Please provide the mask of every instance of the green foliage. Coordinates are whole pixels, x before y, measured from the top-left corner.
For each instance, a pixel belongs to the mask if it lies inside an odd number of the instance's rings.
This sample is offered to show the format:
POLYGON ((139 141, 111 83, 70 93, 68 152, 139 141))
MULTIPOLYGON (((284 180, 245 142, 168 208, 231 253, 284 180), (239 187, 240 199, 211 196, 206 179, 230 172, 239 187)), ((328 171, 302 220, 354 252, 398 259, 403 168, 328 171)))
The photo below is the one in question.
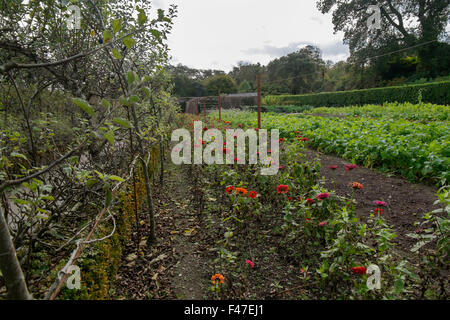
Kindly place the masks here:
MULTIPOLYGON (((414 181, 426 180, 443 186, 450 181, 450 173, 448 169, 450 165, 450 127, 449 123, 433 122, 423 124, 400 120, 359 118, 352 118, 342 119, 331 117, 321 117, 307 116, 295 117, 288 115, 265 114, 263 118, 264 129, 279 129, 281 137, 296 137, 295 131, 301 131, 302 136, 309 138, 311 146, 329 153, 335 154, 369 167, 377 167, 387 171, 394 171, 414 181)), ((257 121, 256 113, 240 113, 232 116, 233 123, 239 123, 252 127, 256 127, 257 121)), ((225 112, 224 118, 231 117, 231 112, 225 112)))
POLYGON ((450 104, 450 81, 412 85, 392 87, 377 88, 358 90, 334 92, 328 92, 315 94, 299 95, 291 95, 267 96, 263 98, 263 104, 274 105, 309 105, 319 107, 324 106, 335 107, 353 105, 376 104, 382 104, 388 102, 404 102, 417 103, 418 99, 419 89, 422 93, 422 101, 425 102, 439 104, 450 104))
POLYGON ((236 93, 237 91, 237 86, 236 82, 231 76, 227 75, 216 75, 206 80, 205 85, 206 86, 207 94, 212 96, 217 95, 218 95, 218 90, 220 90, 221 94, 225 94, 236 93))
POLYGON ((250 83, 246 80, 245 80, 240 83, 238 90, 239 93, 248 93, 253 91, 251 86, 250 83))

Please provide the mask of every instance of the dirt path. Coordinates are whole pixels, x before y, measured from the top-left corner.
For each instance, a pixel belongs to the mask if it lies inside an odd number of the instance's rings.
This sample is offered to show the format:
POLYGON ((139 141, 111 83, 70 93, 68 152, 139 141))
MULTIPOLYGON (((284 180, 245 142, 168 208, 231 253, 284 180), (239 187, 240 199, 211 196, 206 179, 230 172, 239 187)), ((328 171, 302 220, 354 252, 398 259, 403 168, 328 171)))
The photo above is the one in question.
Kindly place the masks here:
POLYGON ((166 161, 166 169, 163 186, 154 186, 154 198, 156 225, 157 243, 148 248, 145 244, 146 225, 142 225, 141 234, 145 237, 141 241, 141 247, 139 252, 134 244, 130 243, 123 255, 123 260, 120 265, 116 286, 116 294, 117 298, 138 299, 177 299, 198 300, 204 298, 209 273, 206 274, 208 267, 202 258, 203 245, 201 244, 199 223, 196 211, 192 204, 192 199, 189 182, 185 167, 178 167, 166 161))
POLYGON ((322 165, 321 170, 321 175, 326 177, 325 187, 334 191, 341 196, 351 197, 352 190, 349 186, 349 182, 358 182, 363 184, 364 188, 355 192, 356 206, 357 215, 364 220, 376 206, 374 205, 373 201, 378 200, 387 202, 387 207, 383 209, 383 214, 389 224, 393 226, 398 236, 394 241, 407 251, 415 244, 415 240, 405 236, 405 234, 417 231, 413 223, 420 220, 424 214, 438 208, 434 203, 437 198, 436 193, 437 189, 429 186, 412 183, 403 178, 395 176, 389 176, 376 170, 359 167, 351 172, 345 170, 345 165, 351 162, 331 155, 320 154, 317 151, 307 150, 307 156, 311 160, 318 156, 322 165), (337 169, 333 170, 328 167, 331 165, 338 165, 337 169))

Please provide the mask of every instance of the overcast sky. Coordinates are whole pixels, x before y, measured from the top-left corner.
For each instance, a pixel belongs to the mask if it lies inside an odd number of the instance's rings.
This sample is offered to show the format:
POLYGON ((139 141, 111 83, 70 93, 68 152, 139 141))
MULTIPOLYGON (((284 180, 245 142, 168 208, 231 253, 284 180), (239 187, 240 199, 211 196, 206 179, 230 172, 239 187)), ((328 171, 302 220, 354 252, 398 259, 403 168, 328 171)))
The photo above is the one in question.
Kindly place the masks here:
POLYGON ((180 63, 193 68, 204 69, 219 69, 229 72, 238 61, 259 62, 265 65, 273 59, 295 51, 308 44, 316 45, 322 50, 324 59, 335 61, 345 60, 348 56, 348 47, 342 44, 343 33, 333 34, 333 25, 331 21, 331 14, 324 15, 320 13, 315 4, 316 0, 163 0, 152 0, 155 8, 167 9, 171 3, 178 5, 178 16, 175 21, 173 31, 169 38, 169 44, 174 65, 180 63))

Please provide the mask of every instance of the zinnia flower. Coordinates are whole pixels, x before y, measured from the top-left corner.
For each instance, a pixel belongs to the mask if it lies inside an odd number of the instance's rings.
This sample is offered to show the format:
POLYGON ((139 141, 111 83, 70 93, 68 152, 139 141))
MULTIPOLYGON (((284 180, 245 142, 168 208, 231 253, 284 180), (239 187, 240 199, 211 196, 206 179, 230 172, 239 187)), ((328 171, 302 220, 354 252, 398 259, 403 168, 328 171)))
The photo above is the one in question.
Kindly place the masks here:
POLYGON ((348 164, 345 166, 345 170, 348 171, 352 170, 357 168, 357 165, 353 164, 348 164))
POLYGON ((352 182, 351 185, 352 188, 357 189, 363 189, 363 185, 360 183, 356 182, 352 182))
POLYGON ((366 268, 362 266, 359 266, 355 267, 351 268, 351 269, 353 273, 362 275, 366 274, 366 268))
POLYGON ((336 165, 330 165, 329 168, 330 169, 334 170, 338 168, 338 166, 336 165))
POLYGON ((309 138, 304 137, 300 139, 302 140, 300 141, 305 141, 303 142, 308 141, 309 141, 309 138))
POLYGON ((255 199, 257 196, 257 192, 255 191, 251 191, 249 192, 249 196, 251 199, 255 199))
POLYGON ((310 198, 307 198, 305 201, 307 202, 305 203, 312 204, 314 203, 314 200, 310 198))
POLYGON ((246 196, 248 192, 245 188, 236 188, 236 193, 242 195, 242 196, 246 196))
POLYGON ((325 226, 327 223, 327 221, 322 221, 324 222, 320 222, 319 225, 320 226, 325 226))
POLYGON ((203 129, 203 131, 207 131, 209 129, 205 126, 203 129))
POLYGON ((373 201, 374 204, 380 206, 387 206, 387 203, 383 201, 380 201, 377 200, 373 201))
POLYGON ((377 208, 375 209, 374 210, 375 214, 382 215, 383 213, 383 209, 381 208, 377 208))
POLYGON ((330 197, 330 194, 328 193, 322 193, 318 195, 317 196, 316 198, 320 200, 326 199, 326 198, 330 197))
POLYGON ((224 282, 224 276, 220 274, 216 274, 211 277, 211 279, 213 284, 217 284, 218 283, 223 284, 224 282))
POLYGON ((287 185, 280 185, 278 186, 277 187, 277 193, 279 194, 284 193, 288 193, 289 191, 289 186, 287 185))
POLYGON ((248 259, 244 262, 252 268, 254 268, 255 264, 250 260, 248 259))
POLYGON ((233 192, 234 188, 234 186, 229 186, 227 187, 226 187, 225 191, 230 194, 233 192))
POLYGON ((284 138, 279 138, 279 142, 283 142, 284 140, 284 138))

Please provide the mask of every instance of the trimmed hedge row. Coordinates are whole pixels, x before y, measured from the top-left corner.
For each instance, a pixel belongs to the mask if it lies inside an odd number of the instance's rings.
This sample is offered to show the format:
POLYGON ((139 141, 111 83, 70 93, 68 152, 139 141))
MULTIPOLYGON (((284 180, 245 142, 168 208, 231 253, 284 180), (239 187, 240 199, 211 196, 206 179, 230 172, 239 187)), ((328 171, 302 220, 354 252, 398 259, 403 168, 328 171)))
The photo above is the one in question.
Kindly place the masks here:
POLYGON ((434 83, 398 86, 347 91, 327 92, 315 94, 295 95, 289 95, 267 96, 263 98, 263 104, 270 105, 308 105, 316 107, 326 106, 331 107, 336 107, 354 105, 377 104, 382 104, 386 102, 401 102, 420 103, 420 94, 423 102, 445 105, 450 104, 450 81, 434 82, 434 83))

